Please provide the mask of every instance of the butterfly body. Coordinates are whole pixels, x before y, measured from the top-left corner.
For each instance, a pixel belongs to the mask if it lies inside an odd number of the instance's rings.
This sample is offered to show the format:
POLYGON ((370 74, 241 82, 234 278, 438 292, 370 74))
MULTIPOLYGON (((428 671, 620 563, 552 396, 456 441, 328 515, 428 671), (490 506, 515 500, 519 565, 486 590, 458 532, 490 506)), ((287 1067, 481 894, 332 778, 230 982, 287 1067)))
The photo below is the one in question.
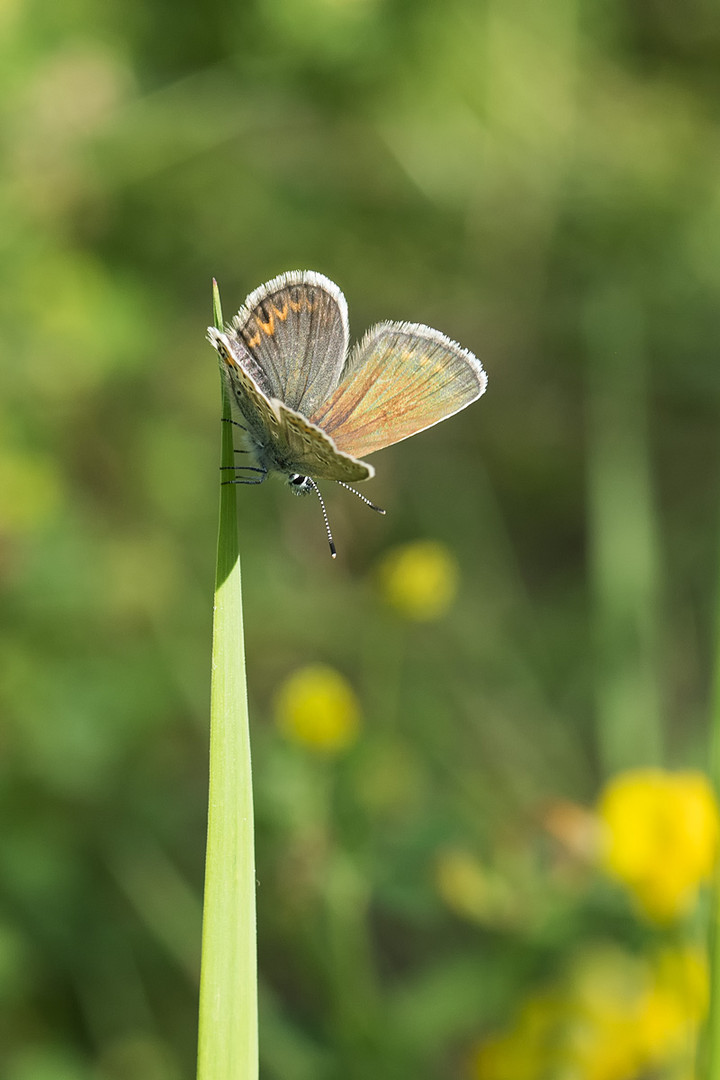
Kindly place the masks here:
POLYGON ((484 392, 487 378, 478 358, 439 332, 419 324, 384 322, 372 328, 355 348, 349 350, 347 305, 341 290, 325 276, 308 270, 283 274, 252 292, 230 326, 221 331, 210 327, 207 336, 217 351, 239 423, 243 427, 256 462, 254 483, 262 482, 270 471, 282 474, 297 495, 316 488, 313 481, 329 479, 345 485, 372 477, 375 469, 363 460, 364 456, 415 434, 466 407, 484 392))

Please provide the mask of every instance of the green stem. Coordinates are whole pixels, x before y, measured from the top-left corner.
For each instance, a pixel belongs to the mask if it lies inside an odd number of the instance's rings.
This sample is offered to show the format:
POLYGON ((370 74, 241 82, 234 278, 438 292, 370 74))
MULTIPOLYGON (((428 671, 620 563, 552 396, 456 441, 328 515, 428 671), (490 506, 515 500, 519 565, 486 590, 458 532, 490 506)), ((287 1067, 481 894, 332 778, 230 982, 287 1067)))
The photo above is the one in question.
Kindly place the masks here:
MULTIPOLYGON (((241 577, 238 545, 235 485, 221 485, 213 628, 210 743, 210 774, 199 1013, 198 1080, 256 1080, 258 1073, 256 916, 252 786, 242 610, 241 577)), ((234 465, 232 424, 222 423, 222 466, 234 465)), ((218 286, 213 282, 213 311, 216 328, 223 328, 218 286)), ((230 402, 223 383, 223 418, 231 419, 230 402)))

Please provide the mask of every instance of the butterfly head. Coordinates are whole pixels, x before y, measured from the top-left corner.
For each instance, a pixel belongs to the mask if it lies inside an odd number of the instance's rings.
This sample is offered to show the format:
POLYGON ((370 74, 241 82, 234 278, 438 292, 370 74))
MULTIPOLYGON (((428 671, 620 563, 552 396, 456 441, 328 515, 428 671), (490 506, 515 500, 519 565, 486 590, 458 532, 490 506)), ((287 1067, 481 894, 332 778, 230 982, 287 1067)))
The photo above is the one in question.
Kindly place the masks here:
POLYGON ((295 494, 299 496, 303 496, 313 490, 316 490, 314 483, 310 477, 295 473, 288 475, 288 485, 295 494))

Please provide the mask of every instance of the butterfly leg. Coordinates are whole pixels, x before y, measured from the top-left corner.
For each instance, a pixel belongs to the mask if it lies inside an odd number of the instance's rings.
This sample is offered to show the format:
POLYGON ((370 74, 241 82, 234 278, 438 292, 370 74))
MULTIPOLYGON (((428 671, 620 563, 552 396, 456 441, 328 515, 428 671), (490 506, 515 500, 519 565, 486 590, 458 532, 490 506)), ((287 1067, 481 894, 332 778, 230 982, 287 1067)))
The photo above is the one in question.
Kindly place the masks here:
POLYGON ((243 425, 236 421, 230 418, 222 417, 220 422, 225 422, 230 423, 234 426, 238 427, 242 430, 247 432, 248 429, 243 425))
POLYGON ((230 466, 219 466, 220 470, 227 470, 232 469, 237 471, 239 470, 243 470, 267 474, 267 470, 262 468, 245 465, 234 465, 230 466))
MULTIPOLYGON (((229 418, 224 417, 221 418, 222 422, 227 422, 238 428, 247 434, 248 430, 245 426, 234 420, 229 418)), ((254 449, 245 448, 239 449, 235 448, 233 452, 236 454, 249 454, 254 453, 254 449)))
POLYGON ((236 473, 243 472, 247 472, 259 475, 244 477, 235 475, 234 479, 222 481, 223 484, 237 483, 238 484, 260 484, 265 480, 268 470, 265 468, 247 465, 234 465, 230 466, 220 466, 220 471, 231 470, 236 473))
POLYGON ((263 474, 260 478, 242 478, 236 477, 230 480, 221 481, 221 485, 235 484, 254 485, 258 485, 263 483, 267 474, 263 474))

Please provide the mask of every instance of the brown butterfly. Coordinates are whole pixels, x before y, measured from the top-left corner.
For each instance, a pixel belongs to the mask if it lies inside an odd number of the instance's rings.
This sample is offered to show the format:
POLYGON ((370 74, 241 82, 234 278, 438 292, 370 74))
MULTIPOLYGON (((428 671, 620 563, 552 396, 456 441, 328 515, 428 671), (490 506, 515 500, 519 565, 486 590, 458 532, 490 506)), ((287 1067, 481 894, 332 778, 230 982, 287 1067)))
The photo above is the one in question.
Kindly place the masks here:
MULTIPOLYGON (((372 477, 375 469, 362 458, 440 422, 466 407, 485 391, 487 379, 480 361, 470 352, 429 326, 403 322, 382 322, 371 328, 350 351, 347 306, 342 290, 323 275, 309 270, 284 273, 253 291, 225 331, 209 328, 208 337, 218 353, 223 372, 256 464, 242 467, 254 475, 228 482, 262 483, 270 471, 281 473, 298 495, 313 490, 320 499, 333 557, 335 550, 317 480, 334 480, 343 486, 372 477)), ((353 492, 378 511, 360 492, 353 492)))

